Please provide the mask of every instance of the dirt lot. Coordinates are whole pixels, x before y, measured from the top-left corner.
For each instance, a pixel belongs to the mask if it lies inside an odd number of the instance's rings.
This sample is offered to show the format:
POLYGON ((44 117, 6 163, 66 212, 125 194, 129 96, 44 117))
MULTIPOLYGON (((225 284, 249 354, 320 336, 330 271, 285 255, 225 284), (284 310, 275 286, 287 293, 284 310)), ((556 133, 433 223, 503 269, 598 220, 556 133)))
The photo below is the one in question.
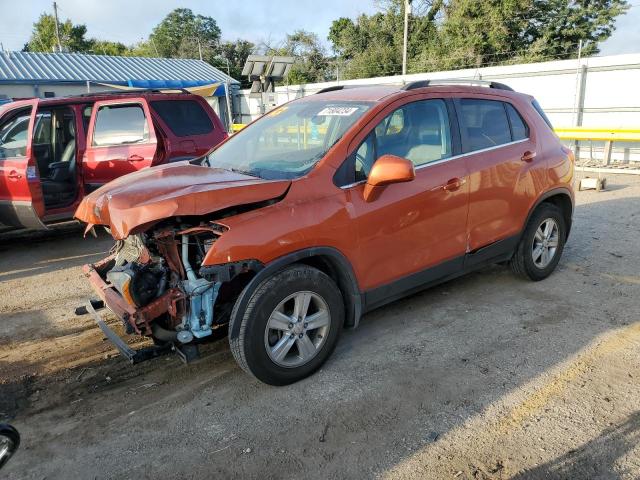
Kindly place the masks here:
POLYGON ((201 360, 187 367, 172 355, 132 367, 118 357, 88 316, 75 316, 72 310, 90 294, 79 265, 99 258, 112 245, 107 237, 83 240, 79 229, 63 227, 44 237, 6 235, 0 242, 0 419, 10 419, 23 433, 23 447, 2 473, 12 479, 125 478, 415 478, 453 479, 560 478, 640 478, 640 263, 638 241, 640 226, 640 177, 610 175, 608 192, 579 192, 572 235, 557 273, 542 283, 518 281, 504 267, 493 267, 400 301, 365 316, 358 330, 344 332, 334 355, 319 373, 291 387, 268 387, 246 376, 234 363, 225 339, 208 345, 201 360))

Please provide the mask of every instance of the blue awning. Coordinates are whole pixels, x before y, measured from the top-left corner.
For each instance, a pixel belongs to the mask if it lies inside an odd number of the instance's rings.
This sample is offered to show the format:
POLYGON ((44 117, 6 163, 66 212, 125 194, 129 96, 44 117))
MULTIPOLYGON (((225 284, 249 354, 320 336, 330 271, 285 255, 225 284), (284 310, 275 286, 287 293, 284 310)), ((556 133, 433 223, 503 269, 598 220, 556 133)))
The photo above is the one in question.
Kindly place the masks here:
MULTIPOLYGON (((130 80, 125 83, 116 82, 112 82, 112 84, 117 85, 121 84, 129 87, 136 88, 161 89, 174 89, 197 87, 209 85, 218 82, 214 80, 212 81, 164 80, 130 80)), ((225 96, 225 85, 221 83, 217 88, 213 94, 213 96, 225 96)))

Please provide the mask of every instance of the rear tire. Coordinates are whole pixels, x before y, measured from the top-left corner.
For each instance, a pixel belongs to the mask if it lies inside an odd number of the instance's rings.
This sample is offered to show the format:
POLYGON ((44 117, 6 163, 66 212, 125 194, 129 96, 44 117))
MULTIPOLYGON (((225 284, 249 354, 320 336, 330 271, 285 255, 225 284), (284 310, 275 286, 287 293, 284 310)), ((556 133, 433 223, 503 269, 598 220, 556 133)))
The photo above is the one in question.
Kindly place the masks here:
POLYGON ((265 383, 279 386, 293 383, 312 374, 324 363, 334 349, 344 322, 344 307, 341 292, 331 278, 319 270, 305 265, 295 265, 286 268, 261 283, 252 295, 243 316, 239 317, 236 305, 231 316, 230 331, 234 331, 235 324, 240 321, 239 334, 234 338, 229 337, 232 354, 243 370, 265 383))
POLYGON ((561 257, 566 240, 567 230, 563 213, 558 207, 550 203, 542 203, 533 213, 525 229, 514 254, 510 261, 510 266, 515 275, 535 281, 539 281, 548 277, 555 269, 561 257))

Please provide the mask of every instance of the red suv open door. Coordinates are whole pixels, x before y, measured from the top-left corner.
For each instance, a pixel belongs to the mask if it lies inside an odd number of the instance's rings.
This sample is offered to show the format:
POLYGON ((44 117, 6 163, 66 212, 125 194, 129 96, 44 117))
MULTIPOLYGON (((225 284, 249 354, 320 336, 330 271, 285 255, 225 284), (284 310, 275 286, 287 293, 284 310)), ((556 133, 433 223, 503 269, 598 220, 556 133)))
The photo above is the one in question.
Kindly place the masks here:
POLYGON ((152 165, 157 151, 157 140, 149 108, 145 98, 128 98, 126 99, 99 101, 94 104, 88 128, 87 145, 81 168, 86 191, 90 191, 116 178, 152 165))
POLYGON ((32 99, 18 102, 2 110, 0 118, 0 224, 11 226, 29 228, 46 228, 41 220, 45 210, 38 169, 32 146, 32 142, 38 99, 32 99))

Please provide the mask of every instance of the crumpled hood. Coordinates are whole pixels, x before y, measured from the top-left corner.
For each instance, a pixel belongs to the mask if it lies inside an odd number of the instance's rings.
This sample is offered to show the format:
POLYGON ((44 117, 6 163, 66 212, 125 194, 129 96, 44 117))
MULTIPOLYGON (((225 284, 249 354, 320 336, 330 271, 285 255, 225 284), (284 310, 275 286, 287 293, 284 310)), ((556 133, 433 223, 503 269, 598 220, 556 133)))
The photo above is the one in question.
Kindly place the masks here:
POLYGON ((287 180, 266 180, 226 170, 194 165, 187 162, 180 162, 146 169, 123 176, 101 187, 84 198, 73 216, 78 219, 89 224, 108 226, 115 240, 125 238, 136 227, 174 216, 187 215, 202 215, 234 206, 269 200, 283 195, 287 190, 291 182, 287 180))

